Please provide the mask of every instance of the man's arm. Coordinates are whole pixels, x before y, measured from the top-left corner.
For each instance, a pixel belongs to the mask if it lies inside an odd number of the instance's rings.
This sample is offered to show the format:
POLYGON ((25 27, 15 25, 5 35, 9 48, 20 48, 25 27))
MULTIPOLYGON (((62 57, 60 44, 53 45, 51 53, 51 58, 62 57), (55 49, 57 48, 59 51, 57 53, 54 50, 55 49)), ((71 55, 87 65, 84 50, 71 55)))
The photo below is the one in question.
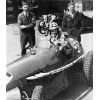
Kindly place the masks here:
POLYGON ((17 22, 20 29, 23 29, 27 27, 24 25, 22 25, 21 14, 19 14, 18 17, 18 22, 17 22))
POLYGON ((67 26, 67 22, 66 15, 64 15, 62 23, 62 30, 63 32, 67 32, 69 35, 71 33, 71 29, 68 29, 67 26))
POLYGON ((28 28, 37 26, 36 25, 35 14, 33 13, 31 13, 32 18, 31 19, 31 23, 28 25, 25 26, 28 28))
POLYGON ((84 29, 84 23, 83 18, 83 14, 81 12, 81 24, 80 33, 82 33, 84 29))

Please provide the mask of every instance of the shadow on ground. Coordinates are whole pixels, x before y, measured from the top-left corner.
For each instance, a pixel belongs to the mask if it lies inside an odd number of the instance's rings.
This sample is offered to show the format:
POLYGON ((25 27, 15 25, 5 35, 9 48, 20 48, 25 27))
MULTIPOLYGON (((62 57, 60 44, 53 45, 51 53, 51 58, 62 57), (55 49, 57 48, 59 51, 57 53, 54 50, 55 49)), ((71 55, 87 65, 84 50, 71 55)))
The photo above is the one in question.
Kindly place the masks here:
MULTIPOLYGON (((89 89, 89 88, 86 83, 84 77, 82 73, 80 73, 79 77, 75 77, 74 80, 73 84, 69 87, 67 88, 63 91, 51 99, 52 100, 75 100, 83 93, 89 89)), ((79 98, 81 99, 77 99, 80 100, 82 100, 88 93, 92 91, 92 87, 88 92, 81 97, 79 98)))

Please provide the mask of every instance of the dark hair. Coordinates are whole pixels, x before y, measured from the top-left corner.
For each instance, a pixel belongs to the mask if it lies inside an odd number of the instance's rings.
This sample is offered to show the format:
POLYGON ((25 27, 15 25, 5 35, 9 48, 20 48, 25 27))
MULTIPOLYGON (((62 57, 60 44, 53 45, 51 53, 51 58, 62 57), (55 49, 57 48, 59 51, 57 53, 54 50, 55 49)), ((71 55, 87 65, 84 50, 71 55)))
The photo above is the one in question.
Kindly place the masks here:
POLYGON ((75 5, 75 3, 74 2, 70 2, 68 5, 68 7, 72 5, 76 6, 75 5))
POLYGON ((27 5, 29 6, 27 2, 22 2, 22 6, 27 5))
MULTIPOLYGON (((60 34, 59 28, 55 28, 57 29, 57 34, 59 39, 61 36, 61 32, 60 34)), ((49 31, 50 33, 49 34, 51 35, 51 30, 49 31)))

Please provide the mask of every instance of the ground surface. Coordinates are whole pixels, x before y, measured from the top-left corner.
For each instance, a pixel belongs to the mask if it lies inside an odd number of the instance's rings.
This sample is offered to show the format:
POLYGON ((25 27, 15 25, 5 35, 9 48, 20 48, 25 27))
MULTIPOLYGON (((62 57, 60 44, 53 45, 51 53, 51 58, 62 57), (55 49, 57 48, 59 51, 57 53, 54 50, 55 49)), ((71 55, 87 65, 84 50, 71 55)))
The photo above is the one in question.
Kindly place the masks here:
MULTIPOLYGON (((80 77, 76 78, 76 80, 73 85, 62 92, 60 93, 51 100, 93 100, 92 96, 93 92, 91 87, 90 89, 86 84, 84 78, 82 74, 80 74, 80 77)), ((6 48, 7 46, 6 53, 7 57, 5 58, 7 58, 6 62, 7 64, 11 62, 20 57, 20 50, 21 52, 20 48, 19 31, 17 24, 9 24, 8 26, 7 24, 6 31, 7 29, 6 34, 7 34, 6 37, 6 48)), ((82 39, 82 43, 81 41, 83 47, 85 51, 85 53, 86 53, 91 50, 92 50, 92 40, 93 42, 92 37, 93 37, 92 33, 87 33, 89 34, 83 34, 81 35, 82 39)), ((36 38, 38 39, 41 35, 37 30, 36 33, 36 38)))

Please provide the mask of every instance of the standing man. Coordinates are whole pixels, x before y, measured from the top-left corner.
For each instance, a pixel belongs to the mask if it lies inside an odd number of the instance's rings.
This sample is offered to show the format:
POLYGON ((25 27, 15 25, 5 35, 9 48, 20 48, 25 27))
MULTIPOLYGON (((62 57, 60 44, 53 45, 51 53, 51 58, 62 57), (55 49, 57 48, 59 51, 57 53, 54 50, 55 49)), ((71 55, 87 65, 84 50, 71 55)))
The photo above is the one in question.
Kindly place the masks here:
POLYGON ((27 3, 23 3, 22 7, 23 11, 23 12, 18 15, 18 23, 20 30, 20 36, 21 50, 22 50, 21 53, 22 57, 25 53, 26 55, 26 50, 25 46, 27 45, 27 42, 29 42, 30 47, 33 48, 35 44, 35 32, 34 28, 36 24, 35 15, 35 14, 29 11, 29 7, 27 3))
POLYGON ((81 42, 81 36, 80 35, 82 34, 84 27, 83 18, 82 17, 82 13, 76 12, 75 10, 75 6, 74 2, 70 2, 68 5, 68 10, 64 15, 62 23, 62 30, 63 32, 67 32, 68 34, 76 37, 79 42, 81 42))

